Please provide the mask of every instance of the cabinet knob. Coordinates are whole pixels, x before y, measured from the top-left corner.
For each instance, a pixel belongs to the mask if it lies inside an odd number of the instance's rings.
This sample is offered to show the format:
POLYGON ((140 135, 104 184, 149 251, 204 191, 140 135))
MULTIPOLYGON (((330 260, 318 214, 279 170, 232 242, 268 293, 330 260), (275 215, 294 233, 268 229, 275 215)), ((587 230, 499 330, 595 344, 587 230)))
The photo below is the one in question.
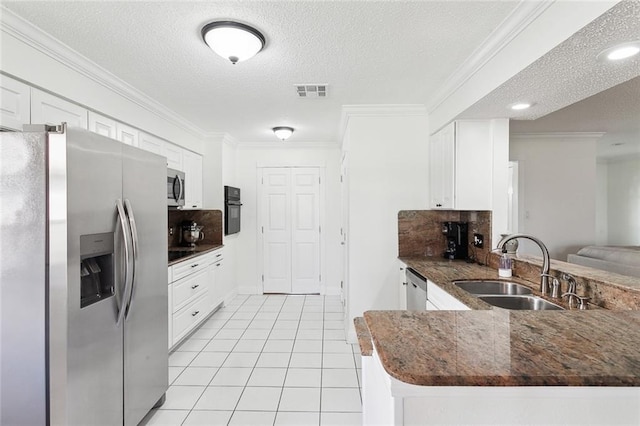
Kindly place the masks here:
POLYGON ((198 315, 200 311, 196 311, 192 313, 192 316, 194 316, 198 315))
POLYGON ((217 266, 215 267, 218 267, 222 264, 219 263, 215 265, 217 266))
POLYGON ((192 289, 195 289, 199 287, 200 286, 196 284, 196 285, 191 286, 192 289))
POLYGON ((196 267, 200 264, 194 264, 190 266, 193 268, 196 267))

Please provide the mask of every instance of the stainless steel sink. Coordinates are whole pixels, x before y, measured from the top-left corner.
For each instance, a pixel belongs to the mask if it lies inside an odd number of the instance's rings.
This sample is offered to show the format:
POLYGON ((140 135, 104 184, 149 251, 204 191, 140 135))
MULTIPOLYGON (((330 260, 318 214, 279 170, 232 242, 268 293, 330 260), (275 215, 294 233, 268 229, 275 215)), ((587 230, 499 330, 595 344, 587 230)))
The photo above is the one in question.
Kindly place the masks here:
POLYGON ((474 295, 525 295, 532 294, 532 290, 526 286, 512 282, 495 280, 470 280, 466 281, 454 281, 454 285, 474 295))
POLYGON ((485 295, 483 296, 478 296, 480 299, 493 306, 513 310, 565 310, 560 306, 539 297, 530 295, 513 295, 509 296, 491 295, 485 295))

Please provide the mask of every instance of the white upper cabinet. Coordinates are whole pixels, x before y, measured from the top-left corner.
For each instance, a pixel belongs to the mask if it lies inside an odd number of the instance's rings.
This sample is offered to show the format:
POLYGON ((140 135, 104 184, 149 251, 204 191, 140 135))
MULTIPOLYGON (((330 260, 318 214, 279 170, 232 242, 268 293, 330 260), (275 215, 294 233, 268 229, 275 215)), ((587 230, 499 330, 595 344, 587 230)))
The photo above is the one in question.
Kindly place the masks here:
POLYGON ((119 122, 116 122, 116 137, 119 141, 128 145, 139 147, 139 131, 134 128, 119 122))
POLYGON ((116 121, 112 119, 106 117, 92 111, 89 111, 88 114, 89 130, 95 133, 97 133, 112 139, 116 139, 116 121))
POLYGON ((72 103, 37 89, 31 87, 31 122, 34 124, 39 124, 58 125, 65 121, 70 126, 88 129, 88 111, 84 108, 72 103))
POLYGON ((162 146, 164 142, 163 140, 151 135, 141 131, 139 134, 139 148, 143 149, 147 151, 155 153, 160 155, 164 155, 162 151, 162 146))
POLYGON ((167 159, 167 166, 172 169, 184 171, 183 164, 183 149, 178 146, 166 141, 162 141, 162 153, 167 159))
POLYGON ((16 130, 22 130, 23 124, 30 124, 30 87, 27 85, 3 75, 0 74, 0 127, 5 129, 16 130))
POLYGON ((185 209, 202 208, 203 204, 203 169, 202 156, 186 150, 183 150, 182 156, 183 164, 183 170, 185 173, 185 209))
POLYGON ((467 121, 458 121, 450 124, 430 138, 430 165, 431 175, 430 184, 431 196, 430 207, 436 209, 475 210, 491 210, 492 206, 493 174, 493 133, 491 120, 471 120, 467 121))

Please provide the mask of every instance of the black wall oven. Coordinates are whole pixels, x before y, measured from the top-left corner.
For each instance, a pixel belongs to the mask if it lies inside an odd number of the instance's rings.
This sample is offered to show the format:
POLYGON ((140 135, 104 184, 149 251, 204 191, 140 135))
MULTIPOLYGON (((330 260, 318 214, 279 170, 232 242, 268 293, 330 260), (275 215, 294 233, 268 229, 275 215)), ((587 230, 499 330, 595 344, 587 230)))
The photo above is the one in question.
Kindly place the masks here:
POLYGON ((240 232, 241 216, 241 206, 240 189, 234 187, 226 186, 224 187, 225 201, 224 221, 225 225, 225 235, 231 235, 240 232))

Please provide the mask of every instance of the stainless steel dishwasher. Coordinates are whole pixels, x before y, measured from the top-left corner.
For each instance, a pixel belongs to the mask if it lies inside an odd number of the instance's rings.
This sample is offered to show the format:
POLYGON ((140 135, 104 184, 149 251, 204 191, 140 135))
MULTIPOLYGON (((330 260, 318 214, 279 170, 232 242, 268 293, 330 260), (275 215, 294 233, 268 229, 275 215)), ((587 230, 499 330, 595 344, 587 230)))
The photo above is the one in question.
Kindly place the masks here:
POLYGON ((406 294, 407 300, 407 310, 420 311, 426 311, 427 293, 427 280, 414 270, 410 268, 406 268, 407 284, 407 290, 406 294))

